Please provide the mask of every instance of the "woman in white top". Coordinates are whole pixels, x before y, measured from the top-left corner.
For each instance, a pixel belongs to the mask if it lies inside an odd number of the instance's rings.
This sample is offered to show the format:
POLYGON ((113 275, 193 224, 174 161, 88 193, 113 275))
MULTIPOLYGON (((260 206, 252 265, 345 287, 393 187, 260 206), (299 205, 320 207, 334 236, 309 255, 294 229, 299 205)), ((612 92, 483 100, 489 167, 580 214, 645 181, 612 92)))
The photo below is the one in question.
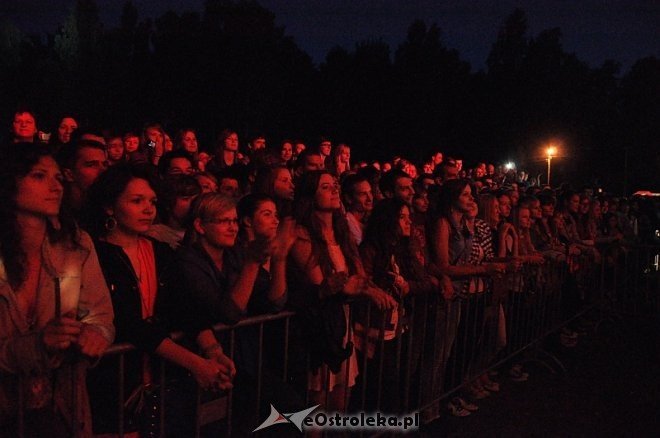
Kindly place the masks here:
POLYGON ((367 281, 356 247, 340 209, 340 199, 339 186, 334 176, 326 170, 305 173, 296 188, 294 215, 298 225, 296 241, 290 253, 293 259, 294 277, 299 287, 290 286, 290 303, 305 312, 329 303, 336 303, 332 310, 326 311, 325 317, 346 321, 343 339, 338 349, 345 348, 346 359, 337 359, 337 372, 332 372, 328 367, 328 357, 315 361, 312 356, 312 369, 308 376, 308 390, 313 403, 326 404, 325 410, 345 411, 347 405, 349 388, 354 385, 357 372, 357 363, 352 344, 352 331, 348 324, 349 320, 347 298, 368 297, 381 309, 391 309, 397 304, 393 298, 367 281))
POLYGON ((10 435, 62 437, 91 436, 91 417, 85 380, 86 369, 102 355, 114 339, 113 308, 91 239, 60 212, 63 191, 61 171, 44 145, 19 143, 4 151, 0 168, 0 203, 2 207, 0 215, 0 321, 0 429, 10 435), (20 408, 24 409, 21 422, 17 413, 20 408))

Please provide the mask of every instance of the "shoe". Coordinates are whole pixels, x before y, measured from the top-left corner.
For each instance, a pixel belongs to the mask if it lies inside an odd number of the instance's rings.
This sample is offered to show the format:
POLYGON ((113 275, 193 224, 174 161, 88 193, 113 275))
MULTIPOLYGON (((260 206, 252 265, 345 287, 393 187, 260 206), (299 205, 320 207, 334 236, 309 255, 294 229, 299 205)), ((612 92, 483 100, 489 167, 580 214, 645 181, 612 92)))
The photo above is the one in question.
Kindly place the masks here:
POLYGON ((573 348, 577 346, 577 333, 573 332, 576 335, 561 333, 560 338, 560 343, 565 347, 569 348, 573 348))
POLYGON ((513 373, 511 374, 510 379, 515 382, 523 382, 528 380, 529 376, 529 374, 525 372, 522 372, 518 374, 513 373))
POLYGON ((478 410, 479 408, 478 406, 472 403, 468 402, 464 399, 460 397, 456 397, 452 399, 452 403, 457 406, 459 406, 466 410, 473 412, 478 410))
POLYGON ((480 400, 486 398, 490 396, 490 392, 485 389, 478 382, 474 382, 468 389, 469 392, 472 398, 476 400, 480 400))
POLYGON ((468 416, 472 413, 469 410, 465 409, 459 404, 454 404, 453 401, 447 404, 447 407, 452 415, 458 417, 463 417, 468 416))
POLYGON ((486 390, 492 392, 499 392, 500 390, 500 386, 498 382, 494 382, 489 378, 488 374, 483 374, 479 379, 482 387, 486 390))
POLYGON ((530 375, 526 372, 522 371, 522 365, 518 364, 516 364, 510 369, 509 374, 512 381, 516 382, 520 382, 527 381, 530 375))
POLYGON ((499 383, 491 381, 483 383, 482 384, 484 389, 490 392, 498 392, 500 391, 500 387, 499 383))

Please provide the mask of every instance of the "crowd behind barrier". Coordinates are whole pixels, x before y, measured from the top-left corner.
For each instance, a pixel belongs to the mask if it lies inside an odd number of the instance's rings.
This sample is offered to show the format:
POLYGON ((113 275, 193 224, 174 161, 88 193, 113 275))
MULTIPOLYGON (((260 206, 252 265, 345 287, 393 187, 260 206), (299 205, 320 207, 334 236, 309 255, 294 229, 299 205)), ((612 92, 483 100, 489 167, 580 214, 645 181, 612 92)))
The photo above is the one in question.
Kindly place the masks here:
MULTIPOLYGON (((378 332, 379 354, 373 359, 362 358, 361 374, 366 375, 354 389, 352 410, 359 412, 383 409, 383 393, 387 393, 387 401, 398 400, 397 413, 403 414, 440 405, 481 375, 511 362, 539 361, 554 372, 564 369, 558 358, 543 350, 543 343, 550 338, 557 341, 578 317, 588 314, 592 330, 608 318, 624 315, 651 318, 660 318, 660 245, 629 245, 622 248, 627 252, 621 262, 610 266, 603 263, 592 267, 581 281, 573 284, 574 290, 567 289, 568 268, 564 264, 553 262, 502 277, 499 282, 508 286, 497 292, 496 286, 479 297, 461 298, 462 329, 450 355, 449 372, 429 375, 438 347, 424 338, 447 331, 447 318, 442 327, 429 311, 440 311, 441 304, 428 302, 433 297, 416 297, 405 327, 405 336, 397 336, 394 350, 397 373, 393 376, 383 376, 384 347, 384 325, 378 332), (425 346, 418 363, 413 365, 411 345, 418 341, 425 346), (567 312, 566 305, 576 294, 581 304, 567 312), (423 320, 419 334, 410 330, 416 318, 423 320), (428 395, 425 390, 439 387, 435 380, 443 380, 439 392, 428 395), (381 388, 369 402, 367 389, 381 388), (376 367, 376 373, 366 373, 367 367, 376 367), (373 378, 377 384, 368 382, 367 378, 373 378), (384 386, 383 378, 390 378, 384 386)), ((281 373, 273 377, 294 385, 295 377, 290 374, 291 362, 302 359, 289 357, 291 320, 296 318, 295 312, 286 310, 273 314, 246 318, 234 325, 216 324, 214 328, 230 355, 234 357, 237 332, 257 326, 259 332, 258 355, 258 378, 255 387, 250 387, 252 403, 245 404, 237 411, 233 402, 234 393, 248 389, 238 386, 227 392, 214 393, 196 388, 195 436, 243 436, 257 426, 267 415, 270 401, 263 398, 263 385, 268 385, 260 371, 263 363, 277 357, 281 373), (280 354, 266 347, 264 334, 276 331, 282 338, 280 354)), ((166 403, 168 378, 165 371, 153 390, 160 391, 161 397, 152 419, 159 426, 154 430, 165 430, 165 418, 178 412, 168 413, 166 403)), ((123 355, 136 351, 131 344, 115 344, 106 352, 105 357, 120 356, 117 372, 121 377, 124 372, 123 355)), ((121 420, 124 415, 128 397, 119 385, 117 412, 121 420)), ((122 421, 118 425, 119 436, 123 436, 122 421)), ((172 338, 181 339, 181 333, 174 333, 172 338)), ((310 363, 307 356, 302 362, 310 363)))
MULTIPOLYGON (((405 414, 416 413, 423 424, 438 420, 444 412, 461 417, 475 412, 481 399, 499 393, 502 378, 522 382, 531 378, 525 364, 534 360, 557 372, 564 366, 547 346, 575 347, 581 335, 619 317, 660 318, 658 215, 655 200, 594 196, 592 189, 551 188, 521 172, 484 163, 464 170, 461 160, 435 154, 419 168, 406 159, 350 165, 350 146, 321 138, 317 147, 287 140, 272 150, 256 135, 243 155, 236 131, 223 130, 213 151, 199 149, 193 129, 184 130, 170 143, 159 124, 148 124, 141 135, 105 135, 73 130, 70 116, 48 145, 41 144, 32 112, 19 110, 12 129, 16 143, 2 147, 0 202, 8 207, 0 217, 0 374, 0 435, 103 436, 246 436, 274 413, 294 413, 318 405, 324 412, 405 414)), ((272 432, 298 434, 292 424, 273 426, 272 432)))

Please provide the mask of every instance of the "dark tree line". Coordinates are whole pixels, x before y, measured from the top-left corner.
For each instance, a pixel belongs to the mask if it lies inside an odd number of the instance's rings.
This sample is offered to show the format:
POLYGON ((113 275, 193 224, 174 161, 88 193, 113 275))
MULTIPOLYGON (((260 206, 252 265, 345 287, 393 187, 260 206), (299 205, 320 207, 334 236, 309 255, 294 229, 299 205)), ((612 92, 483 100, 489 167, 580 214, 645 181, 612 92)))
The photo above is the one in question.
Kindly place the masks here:
MULTIPOLYGON (((553 173, 580 183, 601 183, 613 190, 645 188, 658 188, 657 171, 660 167, 660 61, 653 57, 638 60, 625 75, 614 60, 594 69, 562 48, 560 28, 548 29, 530 37, 523 10, 515 10, 503 24, 487 60, 487 71, 473 72, 457 51, 444 46, 440 26, 417 21, 411 24, 406 39, 394 50, 381 41, 364 41, 351 51, 335 47, 318 67, 275 22, 275 15, 254 1, 208 0, 202 12, 167 13, 155 19, 142 18, 130 1, 125 2, 119 28, 104 29, 94 0, 78 0, 74 11, 54 36, 27 36, 9 22, 0 27, 0 107, 7 122, 18 104, 26 104, 44 116, 56 117, 72 111, 85 126, 137 131, 146 120, 161 121, 171 133, 180 127, 196 127, 207 146, 222 128, 231 127, 244 137, 265 132, 272 145, 283 136, 299 136, 313 143, 320 133, 351 143, 358 158, 388 158, 397 153, 419 161, 436 149, 471 161, 512 159, 535 172, 544 172, 543 146, 552 141, 561 142, 563 154, 554 161, 553 173)), ((49 130, 56 120, 39 119, 41 129, 49 130)))

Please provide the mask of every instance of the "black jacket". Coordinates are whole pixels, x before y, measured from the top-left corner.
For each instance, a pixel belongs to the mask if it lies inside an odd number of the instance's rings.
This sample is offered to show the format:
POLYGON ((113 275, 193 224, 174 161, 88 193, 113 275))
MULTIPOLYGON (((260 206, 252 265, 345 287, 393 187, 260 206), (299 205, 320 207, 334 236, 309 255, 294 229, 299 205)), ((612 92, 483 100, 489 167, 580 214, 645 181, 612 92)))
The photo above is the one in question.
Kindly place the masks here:
MULTIPOLYGON (((96 240, 95 244, 100 264, 109 289, 115 313, 116 342, 130 342, 138 349, 124 355, 124 397, 128 398, 143 382, 143 364, 145 353, 153 353, 163 341, 174 331, 183 331, 194 338, 201 330, 211 327, 199 305, 185 290, 174 257, 174 253, 168 245, 152 240, 156 265, 158 287, 153 318, 142 319, 142 305, 138 284, 138 279, 128 257, 121 247, 105 242, 96 240)), ((92 369, 88 375, 88 385, 92 409, 94 433, 117 433, 118 420, 117 411, 119 386, 118 373, 119 361, 117 356, 105 357, 96 368, 92 369)), ((168 381, 185 379, 186 371, 177 367, 167 368, 166 377, 168 381)), ((136 430, 139 422, 129 408, 125 413, 125 430, 129 431, 136 430)), ((158 376, 160 369, 152 354, 150 359, 154 382, 159 382, 158 376)))
POLYGON ((277 312, 283 309, 286 300, 286 296, 277 302, 271 302, 268 298, 268 291, 270 287, 270 275, 264 268, 260 266, 245 312, 238 308, 230 296, 230 289, 237 281, 244 262, 244 257, 240 245, 225 250, 223 257, 223 271, 218 270, 214 262, 201 245, 195 244, 189 246, 181 246, 177 251, 177 264, 189 292, 197 301, 201 302, 210 319, 215 323, 219 322, 232 325, 238 322, 247 315, 257 315, 277 312))
POLYGON ((150 239, 154 250, 158 287, 153 318, 142 319, 142 307, 137 277, 128 257, 120 246, 101 241, 95 241, 97 253, 111 296, 115 312, 115 325, 117 329, 116 342, 130 342, 142 351, 153 352, 172 331, 181 330, 192 336, 211 326, 210 321, 203 317, 202 307, 185 289, 171 248, 166 244, 150 239))

